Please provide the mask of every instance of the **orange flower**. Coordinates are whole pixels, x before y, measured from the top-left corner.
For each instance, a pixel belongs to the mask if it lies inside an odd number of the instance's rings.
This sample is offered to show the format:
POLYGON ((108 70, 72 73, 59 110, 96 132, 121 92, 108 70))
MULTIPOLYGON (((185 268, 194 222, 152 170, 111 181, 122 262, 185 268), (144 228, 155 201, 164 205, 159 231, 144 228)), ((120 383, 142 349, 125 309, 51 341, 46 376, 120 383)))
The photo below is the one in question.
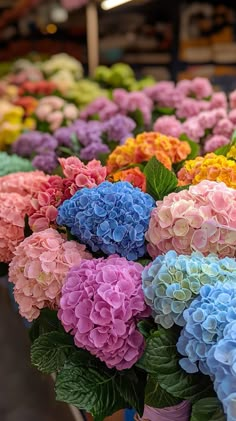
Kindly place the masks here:
POLYGON ((236 161, 228 159, 224 156, 220 155, 217 155, 213 153, 210 153, 203 157, 198 157, 194 160, 186 161, 184 167, 179 171, 178 175, 179 185, 181 186, 189 184, 198 184, 203 180, 207 180, 220 182, 224 182, 227 186, 232 188, 236 188, 236 161))
POLYGON ((33 97, 29 96, 24 96, 16 100, 14 104, 20 106, 24 108, 25 112, 26 115, 28 116, 32 114, 36 108, 38 104, 38 100, 33 97))
POLYGON ((125 170, 118 171, 110 175, 109 179, 111 182, 124 181, 130 182, 133 186, 140 188, 143 192, 146 192, 146 178, 145 176, 139 168, 140 167, 136 167, 125 170))
POLYGON ((124 167, 134 164, 149 161, 154 156, 164 165, 169 169, 171 169, 173 163, 177 163, 187 158, 188 154, 192 151, 188 143, 179 140, 172 137, 153 132, 139 134, 136 138, 128 138, 124 145, 118 146, 111 154, 108 159, 107 166, 109 173, 124 167))

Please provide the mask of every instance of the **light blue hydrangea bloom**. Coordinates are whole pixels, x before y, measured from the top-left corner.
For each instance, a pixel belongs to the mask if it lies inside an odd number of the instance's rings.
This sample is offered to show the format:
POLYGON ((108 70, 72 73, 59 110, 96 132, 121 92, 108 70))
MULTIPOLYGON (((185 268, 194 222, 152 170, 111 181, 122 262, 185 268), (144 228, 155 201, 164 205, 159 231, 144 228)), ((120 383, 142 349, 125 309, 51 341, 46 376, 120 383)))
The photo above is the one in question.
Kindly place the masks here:
POLYGON ((169 328, 174 324, 184 326, 186 322, 183 316, 184 310, 188 308, 193 299, 199 294, 200 288, 204 285, 213 285, 217 282, 224 282, 236 279, 236 261, 231 258, 220 259, 214 254, 204 257, 200 252, 193 252, 190 256, 184 255, 179 255, 174 251, 169 251, 164 256, 160 256, 155 259, 152 264, 144 269, 142 276, 143 286, 146 302, 152 308, 154 317, 156 322, 165 328, 169 328))
POLYGON ((118 182, 113 184, 109 182, 103 182, 98 186, 90 189, 85 187, 79 191, 70 199, 65 201, 58 209, 58 213, 57 224, 67 226, 73 235, 78 238, 80 242, 91 247, 92 251, 96 252, 100 250, 107 255, 115 254, 116 253, 130 260, 135 260, 144 255, 146 251, 145 240, 145 234, 148 228, 151 212, 155 205, 154 199, 148 194, 144 193, 138 188, 133 187, 129 182, 118 182))
POLYGON ((33 170, 34 169, 30 161, 26 159, 19 157, 16 155, 9 155, 5 152, 0 152, 0 176, 3 176, 11 173, 20 172, 28 172, 33 170))
POLYGON ((223 337, 216 345, 211 348, 207 357, 207 365, 214 379, 214 387, 219 399, 220 399, 223 404, 225 412, 227 415, 227 420, 236 421, 236 319, 226 326, 223 333, 223 337))
POLYGON ((206 285, 201 288, 199 297, 194 300, 183 314, 186 324, 182 331, 177 344, 178 353, 186 357, 180 360, 180 364, 183 369, 189 373, 193 373, 199 370, 208 375, 212 374, 207 362, 207 359, 212 347, 218 343, 223 337, 223 333, 226 326, 232 321, 236 320, 236 280, 224 283, 218 283, 214 286, 206 285))

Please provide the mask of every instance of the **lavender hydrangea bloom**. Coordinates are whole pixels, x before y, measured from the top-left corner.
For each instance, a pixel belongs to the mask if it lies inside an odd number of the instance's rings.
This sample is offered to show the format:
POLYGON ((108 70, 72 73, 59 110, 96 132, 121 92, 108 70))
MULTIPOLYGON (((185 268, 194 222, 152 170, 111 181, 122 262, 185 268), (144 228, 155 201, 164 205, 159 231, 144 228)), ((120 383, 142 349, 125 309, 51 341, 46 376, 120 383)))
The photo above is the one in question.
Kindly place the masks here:
POLYGON ((45 154, 42 154, 36 155, 32 162, 32 165, 39 170, 43 171, 48 174, 50 174, 54 171, 58 164, 57 157, 56 153, 52 151, 45 154))
POLYGON ((223 284, 219 282, 214 286, 206 285, 201 288, 199 297, 193 301, 188 309, 184 311, 183 315, 187 324, 182 331, 177 344, 178 353, 186 357, 180 360, 180 364, 183 369, 190 373, 201 371, 205 374, 210 375, 211 371, 207 363, 207 359, 212 347, 224 336, 224 329, 230 322, 236 320, 236 281, 231 281, 223 284))
POLYGON ((106 133, 109 141, 116 141, 122 144, 125 142, 128 137, 133 137, 132 133, 136 126, 136 123, 131 118, 118 114, 117 115, 113 117, 109 120, 105 122, 103 126, 106 133))
POLYGON ((55 151, 58 146, 58 142, 56 138, 48 133, 44 133, 37 131, 30 131, 32 132, 23 133, 12 146, 12 151, 20 156, 25 157, 29 157, 36 154, 45 154, 49 152, 55 151))

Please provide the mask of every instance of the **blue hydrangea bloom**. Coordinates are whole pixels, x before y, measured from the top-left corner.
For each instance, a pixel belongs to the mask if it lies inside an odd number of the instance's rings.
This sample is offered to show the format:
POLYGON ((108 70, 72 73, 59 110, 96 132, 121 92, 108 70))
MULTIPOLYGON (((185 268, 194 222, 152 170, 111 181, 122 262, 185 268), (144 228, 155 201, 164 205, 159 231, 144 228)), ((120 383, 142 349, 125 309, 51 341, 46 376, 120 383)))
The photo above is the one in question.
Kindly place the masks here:
POLYGON ((73 235, 82 243, 88 245, 94 253, 100 250, 107 255, 118 254, 130 260, 135 260, 144 255, 146 251, 145 240, 145 234, 148 228, 151 212, 155 205, 155 202, 151 196, 143 192, 138 188, 134 188, 129 182, 120 182, 113 184, 109 182, 104 182, 92 189, 84 188, 79 191, 70 199, 65 201, 58 209, 58 213, 57 224, 68 227, 73 235))
POLYGON ((186 323, 183 314, 184 310, 188 308, 193 299, 199 294, 200 288, 204 285, 213 285, 217 282, 224 282, 236 279, 236 261, 231 258, 220 259, 214 254, 204 257, 200 252, 193 252, 190 256, 184 255, 179 255, 174 251, 169 251, 163 256, 158 256, 151 265, 145 268, 142 275, 143 289, 147 304, 152 308, 155 322, 167 329, 176 324, 183 327, 186 323))
POLYGON ((236 321, 234 320, 225 327, 223 334, 223 338, 214 346, 210 349, 207 359, 207 364, 211 373, 214 378, 214 387, 219 399, 220 399, 223 404, 225 412, 227 415, 227 420, 236 421, 236 321))
POLYGON ((182 331, 177 344, 178 353, 186 357, 180 360, 180 364, 183 369, 189 373, 193 373, 199 370, 210 376, 211 372, 207 363, 207 359, 212 347, 222 338, 225 327, 232 321, 236 320, 236 280, 224 283, 218 283, 214 286, 206 285, 201 288, 199 297, 194 300, 183 314, 186 324, 182 331))

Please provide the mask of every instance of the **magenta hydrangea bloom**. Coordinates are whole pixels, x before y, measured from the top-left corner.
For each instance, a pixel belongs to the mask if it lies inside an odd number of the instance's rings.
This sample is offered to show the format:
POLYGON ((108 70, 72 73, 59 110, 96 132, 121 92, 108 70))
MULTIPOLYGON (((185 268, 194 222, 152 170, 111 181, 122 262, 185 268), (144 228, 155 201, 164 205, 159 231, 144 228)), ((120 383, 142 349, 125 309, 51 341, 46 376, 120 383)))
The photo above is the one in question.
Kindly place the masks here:
POLYGON ((90 261, 82 260, 81 265, 72 267, 68 274, 62 290, 62 294, 58 316, 67 332, 71 331, 74 336, 75 345, 80 348, 84 348, 104 362, 110 368, 115 367, 119 370, 130 368, 142 355, 144 348, 144 338, 137 329, 137 323, 140 319, 150 315, 150 311, 145 303, 142 287, 141 275, 143 268, 140 264, 128 261, 116 255, 112 255, 105 259, 94 259, 90 261))

